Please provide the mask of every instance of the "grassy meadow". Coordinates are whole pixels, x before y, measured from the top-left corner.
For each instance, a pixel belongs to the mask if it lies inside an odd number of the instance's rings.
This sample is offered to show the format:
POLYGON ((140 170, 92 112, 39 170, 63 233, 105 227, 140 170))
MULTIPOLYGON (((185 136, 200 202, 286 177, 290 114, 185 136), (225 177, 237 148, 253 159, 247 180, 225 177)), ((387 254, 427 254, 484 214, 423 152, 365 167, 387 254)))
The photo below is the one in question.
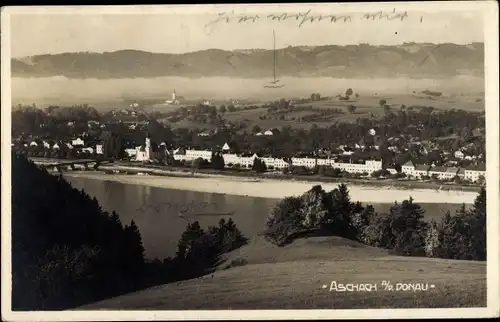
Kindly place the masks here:
POLYGON ((277 247, 257 236, 246 245, 228 254, 225 261, 213 275, 159 286, 78 308, 86 310, 97 309, 152 309, 171 310, 204 309, 355 309, 380 308, 449 308, 486 306, 486 262, 478 262, 393 256, 386 251, 338 237, 313 237, 297 240, 285 247, 277 247), (364 283, 377 284, 377 291, 367 292, 338 292, 328 290, 332 281, 344 284, 350 283, 357 284, 364 283), (436 286, 426 291, 386 291, 381 284, 383 280, 390 281, 395 288, 397 283, 422 283, 436 286))

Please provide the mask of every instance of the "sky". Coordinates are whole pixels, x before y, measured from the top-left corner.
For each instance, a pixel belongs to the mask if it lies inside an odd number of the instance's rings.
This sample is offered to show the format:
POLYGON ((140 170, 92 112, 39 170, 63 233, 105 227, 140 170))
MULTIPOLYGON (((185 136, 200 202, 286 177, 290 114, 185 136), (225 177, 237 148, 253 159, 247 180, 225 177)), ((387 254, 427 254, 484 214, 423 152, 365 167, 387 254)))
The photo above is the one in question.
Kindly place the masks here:
POLYGON ((10 11, 10 25, 11 57, 21 57, 49 53, 80 52, 84 51, 101 52, 131 49, 162 53, 181 53, 214 48, 226 50, 259 48, 271 49, 273 45, 272 29, 276 30, 276 48, 291 46, 343 45, 365 43, 376 45, 393 45, 408 42, 419 42, 468 44, 472 42, 483 42, 484 21, 479 10, 452 2, 438 4, 443 11, 436 10, 438 3, 418 4, 342 4, 259 6, 216 5, 183 7, 152 6, 120 8, 95 8, 77 9, 70 7, 63 8, 33 7, 10 11), (373 14, 381 11, 390 15, 407 13, 404 19, 385 19, 366 20, 365 13, 373 14), (302 14, 298 21, 294 18, 280 21, 269 19, 268 14, 302 14), (336 15, 339 19, 335 23, 326 18, 313 23, 307 19, 301 24, 305 17, 319 16, 336 15), (210 23, 218 19, 218 14, 224 12, 231 18, 229 22, 210 23), (249 16, 260 15, 254 22, 250 20, 238 23, 238 19, 244 15, 249 16), (349 16, 350 20, 346 22, 340 18, 349 16))

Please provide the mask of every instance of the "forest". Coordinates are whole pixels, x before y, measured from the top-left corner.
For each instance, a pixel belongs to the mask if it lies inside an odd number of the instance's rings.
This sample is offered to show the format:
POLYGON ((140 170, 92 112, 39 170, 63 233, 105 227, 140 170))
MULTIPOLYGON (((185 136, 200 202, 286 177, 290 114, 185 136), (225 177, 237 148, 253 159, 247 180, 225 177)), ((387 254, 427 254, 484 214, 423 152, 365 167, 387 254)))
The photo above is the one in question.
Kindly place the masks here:
POLYGON ((196 221, 189 224, 178 243, 178 251, 173 258, 146 260, 141 234, 134 221, 123 226, 117 213, 103 211, 97 200, 74 188, 61 176, 54 176, 39 168, 24 157, 13 153, 12 160, 12 310, 58 310, 71 308, 160 284, 197 277, 212 272, 221 259, 221 255, 245 244, 246 239, 231 220, 220 220, 219 225, 203 230, 196 221))

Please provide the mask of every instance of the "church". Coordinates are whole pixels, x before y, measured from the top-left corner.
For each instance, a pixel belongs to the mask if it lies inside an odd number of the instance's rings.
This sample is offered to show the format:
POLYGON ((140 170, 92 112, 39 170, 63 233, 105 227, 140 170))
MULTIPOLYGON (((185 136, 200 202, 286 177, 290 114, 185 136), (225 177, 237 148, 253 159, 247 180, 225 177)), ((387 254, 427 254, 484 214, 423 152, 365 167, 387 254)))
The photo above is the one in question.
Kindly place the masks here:
POLYGON ((136 156, 136 161, 151 161, 161 157, 161 153, 160 150, 156 144, 152 142, 150 137, 148 134, 145 139, 144 145, 139 146, 135 148, 136 152, 135 154, 136 156))
POLYGON ((172 94, 172 100, 166 100, 165 103, 168 104, 180 104, 179 97, 177 97, 175 89, 172 94))

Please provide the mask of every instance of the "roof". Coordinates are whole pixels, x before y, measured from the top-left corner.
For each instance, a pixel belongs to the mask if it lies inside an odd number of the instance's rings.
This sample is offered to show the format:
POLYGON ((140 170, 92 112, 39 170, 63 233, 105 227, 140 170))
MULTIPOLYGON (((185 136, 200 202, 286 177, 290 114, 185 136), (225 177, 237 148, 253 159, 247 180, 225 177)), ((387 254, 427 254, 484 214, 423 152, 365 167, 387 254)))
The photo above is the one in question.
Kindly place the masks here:
POLYGON ((446 170, 447 173, 452 173, 456 174, 458 172, 459 168, 455 167, 447 167, 446 170))
POLYGON ((429 169, 429 172, 447 172, 447 168, 446 167, 438 166, 434 166, 429 169))
POLYGON ((402 165, 402 166, 415 167, 415 164, 410 160, 407 161, 407 162, 402 165))
POLYGON ((465 170, 474 171, 486 171, 486 169, 485 164, 478 164, 480 165, 473 166, 469 166, 465 167, 465 170))
POLYGON ((416 165, 415 168, 415 170, 422 171, 428 171, 430 167, 429 165, 416 165))

